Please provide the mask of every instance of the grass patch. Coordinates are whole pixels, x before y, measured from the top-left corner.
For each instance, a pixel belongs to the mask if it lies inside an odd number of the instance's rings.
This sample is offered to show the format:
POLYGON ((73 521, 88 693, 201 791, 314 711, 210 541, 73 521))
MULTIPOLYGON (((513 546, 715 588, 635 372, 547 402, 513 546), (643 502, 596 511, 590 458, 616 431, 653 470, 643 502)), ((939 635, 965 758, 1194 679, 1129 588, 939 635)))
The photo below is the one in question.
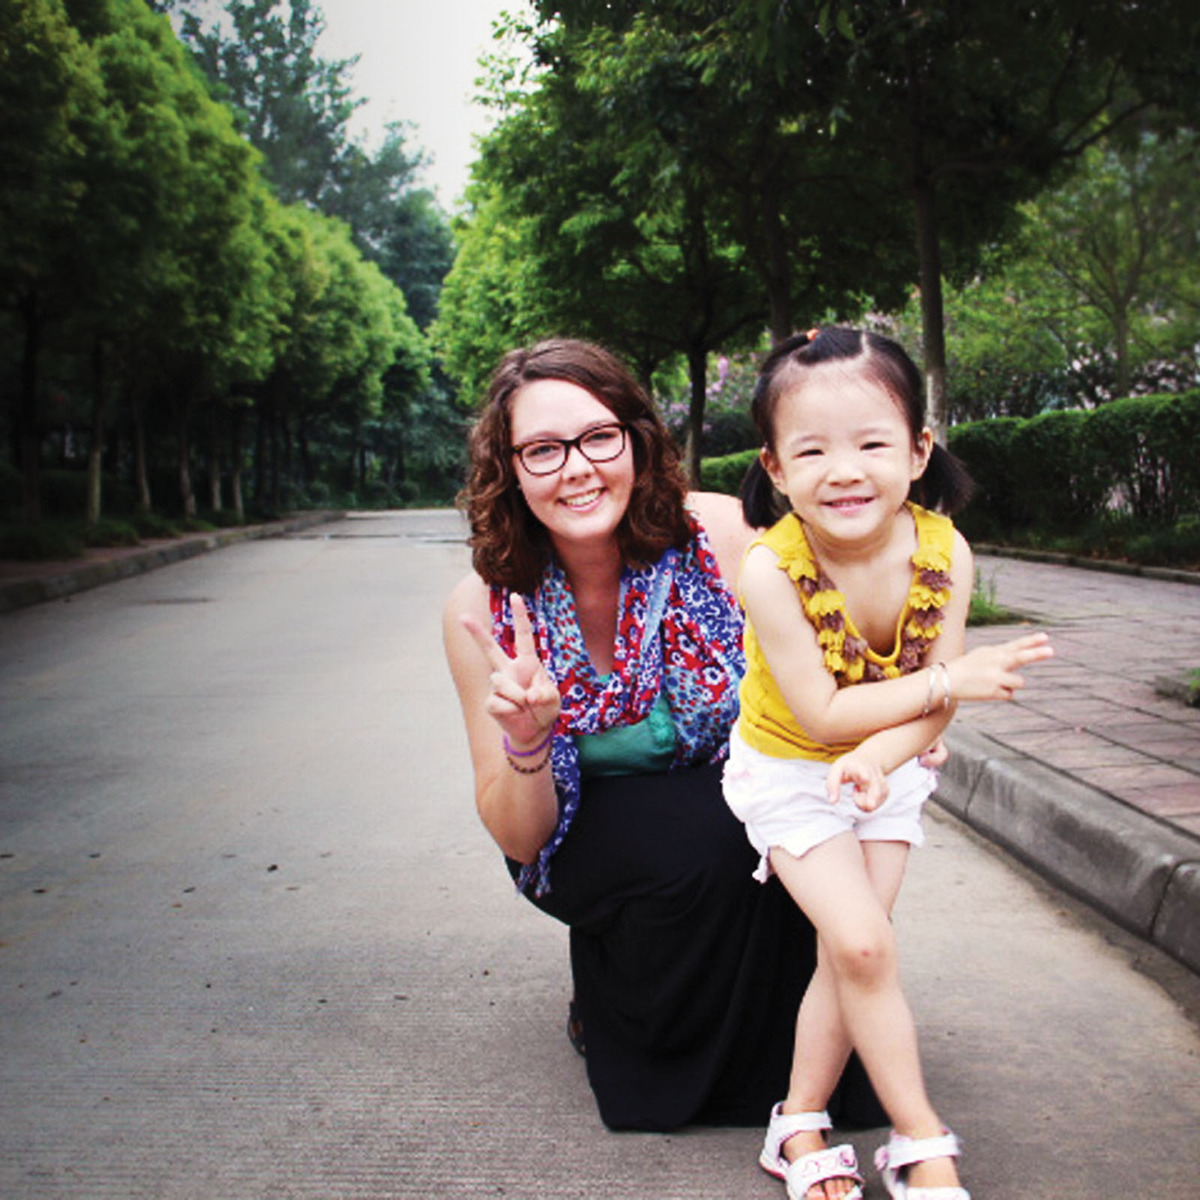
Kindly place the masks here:
POLYGON ((976 568, 973 589, 968 612, 967 625, 974 626, 1015 623, 1022 619, 1019 615, 999 604, 996 598, 996 585, 994 575, 985 580, 980 570, 976 568))

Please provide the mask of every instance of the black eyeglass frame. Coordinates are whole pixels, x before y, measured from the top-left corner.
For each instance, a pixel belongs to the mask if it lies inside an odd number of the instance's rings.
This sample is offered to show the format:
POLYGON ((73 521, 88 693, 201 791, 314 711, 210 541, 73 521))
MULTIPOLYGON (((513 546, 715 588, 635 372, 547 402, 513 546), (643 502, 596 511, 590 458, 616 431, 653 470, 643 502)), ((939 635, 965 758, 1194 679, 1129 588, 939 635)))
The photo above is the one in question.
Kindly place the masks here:
POLYGON ((541 477, 549 476, 559 471, 567 464, 572 448, 577 449, 590 463, 601 463, 613 461, 621 456, 628 444, 629 427, 626 422, 612 421, 591 427, 574 438, 569 439, 545 437, 539 437, 512 447, 512 453, 530 475, 541 477), (617 429, 621 434, 619 446, 614 453, 599 457, 589 453, 583 445, 584 441, 599 432, 617 429), (561 449, 562 457, 553 467, 544 469, 531 467, 524 457, 524 452, 532 446, 543 446, 554 443, 561 449))

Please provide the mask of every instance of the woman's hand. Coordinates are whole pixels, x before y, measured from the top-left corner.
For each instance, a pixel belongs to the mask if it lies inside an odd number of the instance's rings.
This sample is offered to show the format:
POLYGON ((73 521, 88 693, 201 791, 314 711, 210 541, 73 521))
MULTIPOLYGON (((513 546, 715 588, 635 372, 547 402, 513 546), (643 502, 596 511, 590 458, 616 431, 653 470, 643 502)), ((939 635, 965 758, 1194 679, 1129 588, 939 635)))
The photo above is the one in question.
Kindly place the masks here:
POLYGON ((510 657, 473 616, 465 614, 459 619, 487 659, 492 669, 489 681, 490 689, 484 710, 500 725, 514 750, 528 749, 543 741, 555 723, 560 710, 560 697, 556 686, 537 655, 530 618, 523 600, 515 595, 511 599, 515 644, 515 657, 510 657))
POLYGON ((947 667, 952 698, 957 701, 1009 700, 1025 683, 1023 677, 1016 673, 1018 669, 1054 656, 1047 633, 1035 633, 1001 644, 977 648, 951 661, 947 667))

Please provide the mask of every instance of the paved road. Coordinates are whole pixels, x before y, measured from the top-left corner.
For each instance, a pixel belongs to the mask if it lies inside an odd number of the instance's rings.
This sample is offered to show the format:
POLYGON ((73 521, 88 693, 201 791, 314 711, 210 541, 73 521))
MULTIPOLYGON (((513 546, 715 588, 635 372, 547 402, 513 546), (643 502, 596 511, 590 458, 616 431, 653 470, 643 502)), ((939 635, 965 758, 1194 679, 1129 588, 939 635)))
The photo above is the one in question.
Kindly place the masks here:
MULTIPOLYGON (((605 1133, 562 1029, 569 984, 562 930, 510 894, 506 874, 473 815, 464 743, 439 643, 440 600, 467 562, 453 514, 412 513, 360 518, 288 539, 243 544, 71 598, 0 617, 0 1196, 8 1200, 510 1197, 624 1200, 781 1200, 782 1187, 755 1169, 759 1130, 697 1130, 667 1137, 605 1133)), ((1030 876, 950 817, 934 817, 897 913, 934 1096, 967 1145, 965 1172, 977 1200, 1091 1200, 1113 1194, 1196 1200, 1200 1175, 1200 984, 1193 973, 1030 876)), ((864 1158, 881 1135, 855 1135, 864 1158)))

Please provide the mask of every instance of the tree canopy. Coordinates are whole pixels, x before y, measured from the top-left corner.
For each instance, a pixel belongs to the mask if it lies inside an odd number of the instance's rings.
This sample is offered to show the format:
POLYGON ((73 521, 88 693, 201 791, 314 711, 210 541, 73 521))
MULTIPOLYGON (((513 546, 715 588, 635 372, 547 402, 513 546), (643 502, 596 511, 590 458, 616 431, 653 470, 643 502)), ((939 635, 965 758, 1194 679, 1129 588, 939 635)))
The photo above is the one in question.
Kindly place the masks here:
MULTIPOLYGON (((1125 0, 1022 6, 898 5, 892 0, 649 0, 643 3, 546 0, 535 5, 541 21, 516 30, 530 45, 539 70, 523 90, 500 72, 497 102, 503 116, 477 164, 475 202, 487 235, 469 250, 477 270, 482 245, 518 247, 527 265, 500 287, 509 334, 566 325, 611 342, 644 369, 656 343, 686 357, 703 343, 694 314, 708 310, 709 350, 765 322, 775 338, 831 314, 854 319, 869 311, 897 311, 916 294, 932 419, 942 424, 945 387, 944 280, 964 284, 1021 225, 1020 206, 1054 184, 1107 136, 1156 114, 1195 113, 1198 21, 1182 1, 1148 9, 1125 0), (669 277, 660 272, 669 245, 679 268, 669 277), (684 264, 704 262, 704 282, 684 264)), ((451 345, 469 287, 460 290, 452 275, 438 329, 439 344, 451 345)))
MULTIPOLYGON (((0 13, 0 150, 8 165, 0 178, 0 345, 7 353, 4 423, 23 476, 23 511, 30 522, 40 514, 39 477, 47 435, 58 429, 67 453, 77 421, 90 464, 89 514, 99 519, 101 472, 113 426, 144 508, 161 484, 164 446, 171 445, 180 506, 194 513, 195 438, 202 432, 211 509, 222 509, 222 478, 232 480, 234 506, 241 511, 242 417, 255 416, 259 443, 260 505, 279 504, 277 439, 285 450, 317 431, 343 444, 342 487, 365 482, 367 432, 446 403, 433 379, 429 348, 398 287, 372 259, 390 259, 393 271, 410 275, 428 321, 442 265, 448 265, 449 227, 414 181, 421 155, 408 153, 398 129, 375 160, 345 139, 345 118, 352 109, 341 63, 323 63, 312 46, 320 15, 303 0, 291 6, 285 23, 262 0, 229 6, 246 36, 245 56, 222 57, 227 45, 200 40, 207 51, 241 71, 238 114, 219 101, 167 20, 140 0, 4 0, 0 13), (358 230, 315 210, 320 199, 362 215, 358 230), (239 120, 262 131, 265 149, 255 149, 239 129, 239 120), (271 97, 254 107, 255 78, 271 97), (300 139, 320 153, 293 156, 300 139), (271 178, 286 162, 298 173, 271 178), (335 186, 356 180, 354 197, 335 186), (299 120, 305 105, 320 120, 299 120)), ((406 477, 405 442, 389 436, 387 474, 395 484, 406 477)), ((312 456, 302 452, 305 471, 291 471, 291 487, 315 482, 312 456)))

